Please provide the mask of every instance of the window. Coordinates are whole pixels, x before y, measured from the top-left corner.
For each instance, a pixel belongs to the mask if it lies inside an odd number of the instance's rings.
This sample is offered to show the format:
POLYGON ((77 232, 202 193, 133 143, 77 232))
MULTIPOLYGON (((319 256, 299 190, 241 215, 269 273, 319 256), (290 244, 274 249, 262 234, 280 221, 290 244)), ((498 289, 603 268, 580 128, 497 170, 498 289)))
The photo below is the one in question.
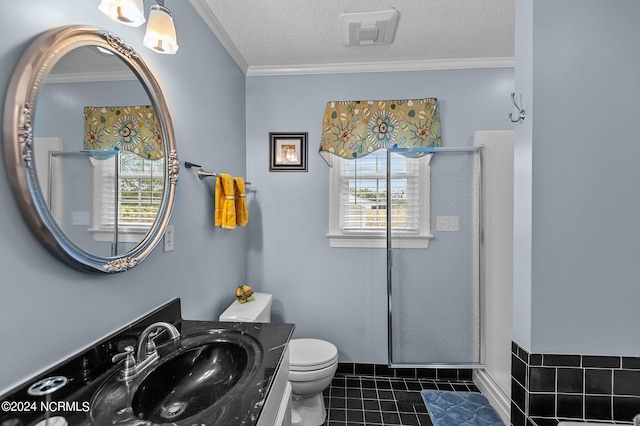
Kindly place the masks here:
POLYGON ((116 216, 117 211, 118 240, 124 242, 139 242, 141 237, 147 233, 155 220, 162 200, 164 184, 164 159, 149 160, 127 151, 120 151, 117 155, 109 159, 92 159, 94 170, 94 223, 95 240, 100 241, 112 241, 115 230, 116 216))
MULTIPOLYGON (((332 156, 333 165, 330 172, 330 203, 329 238, 331 247, 386 247, 387 201, 387 150, 381 149, 365 157, 353 160, 348 160, 332 156)), ((429 167, 430 155, 419 158, 408 158, 392 152, 391 157, 391 208, 392 234, 395 247, 418 248, 426 248, 431 237, 429 222, 429 167)))

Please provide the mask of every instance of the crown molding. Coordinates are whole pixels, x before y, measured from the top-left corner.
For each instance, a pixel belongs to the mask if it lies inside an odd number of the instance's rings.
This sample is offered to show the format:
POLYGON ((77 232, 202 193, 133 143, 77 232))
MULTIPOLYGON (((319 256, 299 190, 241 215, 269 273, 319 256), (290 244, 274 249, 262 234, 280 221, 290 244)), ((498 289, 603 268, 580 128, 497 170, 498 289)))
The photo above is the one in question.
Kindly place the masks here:
POLYGON ((483 58, 413 61, 380 62, 370 63, 315 64, 311 65, 283 66, 250 66, 245 74, 251 76, 293 75, 318 74, 357 73, 382 72, 395 72, 462 69, 497 68, 515 67, 514 57, 502 57, 500 58, 483 58))
POLYGON ((244 74, 246 75, 249 68, 248 64, 242 55, 223 28, 220 23, 206 4, 204 0, 189 0, 190 3, 206 24, 211 30, 244 74))

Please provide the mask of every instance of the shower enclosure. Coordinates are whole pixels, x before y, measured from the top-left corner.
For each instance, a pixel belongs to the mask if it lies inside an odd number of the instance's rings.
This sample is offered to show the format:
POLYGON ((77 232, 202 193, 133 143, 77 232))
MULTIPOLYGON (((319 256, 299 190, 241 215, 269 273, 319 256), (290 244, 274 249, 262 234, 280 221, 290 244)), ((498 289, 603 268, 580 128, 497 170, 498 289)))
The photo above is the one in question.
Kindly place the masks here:
POLYGON ((387 196, 387 274, 388 296, 388 347, 389 365, 393 367, 470 368, 481 367, 482 359, 480 341, 480 317, 481 155, 481 147, 463 148, 425 148, 389 149, 387 155, 387 187, 391 196, 387 196), (413 225, 406 218, 412 216, 402 188, 406 184, 405 172, 409 164, 415 161, 425 161, 427 187, 421 191, 426 201, 419 218, 426 223, 428 246, 407 248, 405 241, 413 225))

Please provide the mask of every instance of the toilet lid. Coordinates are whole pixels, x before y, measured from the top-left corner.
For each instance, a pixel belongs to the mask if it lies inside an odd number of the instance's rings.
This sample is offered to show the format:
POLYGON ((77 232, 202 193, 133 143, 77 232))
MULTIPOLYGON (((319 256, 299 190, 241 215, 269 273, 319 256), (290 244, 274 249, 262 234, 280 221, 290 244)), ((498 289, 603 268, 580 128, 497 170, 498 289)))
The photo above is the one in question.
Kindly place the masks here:
POLYGON ((300 371, 304 371, 315 370, 327 367, 337 362, 338 354, 336 346, 328 342, 317 339, 302 338, 304 339, 291 339, 289 347, 290 369, 300 371))

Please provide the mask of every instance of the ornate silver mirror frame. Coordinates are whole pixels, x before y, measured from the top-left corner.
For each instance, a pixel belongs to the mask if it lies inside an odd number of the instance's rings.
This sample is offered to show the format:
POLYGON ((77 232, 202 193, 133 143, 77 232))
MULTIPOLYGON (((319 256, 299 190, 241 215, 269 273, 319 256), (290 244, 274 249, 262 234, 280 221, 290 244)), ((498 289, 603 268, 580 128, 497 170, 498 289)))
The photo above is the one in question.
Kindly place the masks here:
POLYGON ((161 240, 172 213, 178 176, 178 161, 172 126, 166 102, 156 79, 136 51, 121 39, 108 31, 89 26, 66 26, 45 32, 28 47, 17 65, 8 88, 5 106, 3 136, 5 164, 12 190, 24 218, 38 239, 57 257, 69 265, 82 271, 111 273, 125 271, 139 264, 161 240), (120 255, 106 257, 93 254, 81 248, 65 235, 54 219, 40 190, 34 162, 33 143, 34 139, 33 128, 35 109, 39 93, 48 75, 57 61, 72 49, 87 45, 98 46, 111 52, 127 64, 144 87, 156 110, 161 129, 165 153, 164 188, 158 214, 146 236, 131 250, 120 255))

